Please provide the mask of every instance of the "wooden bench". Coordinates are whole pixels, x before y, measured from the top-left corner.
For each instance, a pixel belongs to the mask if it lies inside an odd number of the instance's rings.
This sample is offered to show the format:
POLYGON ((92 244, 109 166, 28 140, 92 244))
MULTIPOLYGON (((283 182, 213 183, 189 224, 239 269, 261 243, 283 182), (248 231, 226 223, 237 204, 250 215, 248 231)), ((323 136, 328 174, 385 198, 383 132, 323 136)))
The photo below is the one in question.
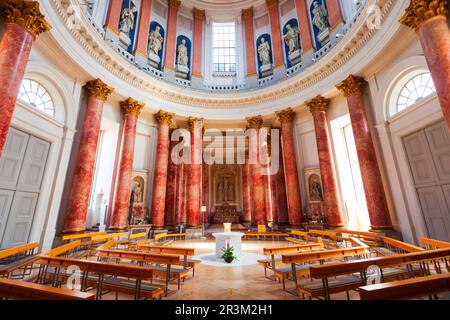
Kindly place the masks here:
POLYGON ((435 295, 450 291, 450 274, 439 274, 416 278, 372 285, 360 287, 358 290, 361 300, 400 300, 421 298, 427 296, 431 297, 435 295))
POLYGON ((92 246, 93 245, 95 247, 97 245, 107 242, 116 238, 118 238, 118 239, 124 236, 126 234, 124 233, 110 233, 108 234, 100 235, 96 235, 89 237, 92 246))
POLYGON ((383 247, 372 247, 372 250, 376 252, 380 256, 388 256, 398 254, 418 252, 424 251, 425 249, 414 245, 403 242, 399 240, 388 237, 382 237, 383 247))
POLYGON ((125 293, 134 295, 135 299, 140 299, 141 297, 154 299, 163 296, 166 286, 152 283, 154 275, 154 269, 151 267, 145 267, 123 264, 75 259, 71 258, 55 257, 40 255, 38 262, 40 266, 36 281, 39 285, 47 282, 55 286, 61 286, 63 281, 74 274, 66 269, 76 266, 80 269, 81 292, 86 292, 92 285, 96 290, 96 299, 100 300, 105 290, 125 293))
POLYGON ((310 241, 314 239, 314 238, 321 237, 323 241, 327 246, 334 247, 338 247, 338 237, 335 231, 317 230, 310 229, 308 232, 307 240, 310 241))
POLYGON ((437 240, 432 239, 428 238, 420 238, 419 241, 421 244, 427 247, 427 249, 446 248, 450 248, 450 243, 448 242, 437 240))
POLYGON ((372 247, 377 246, 382 246, 383 244, 382 237, 378 234, 374 232, 354 231, 355 230, 341 229, 337 229, 336 232, 339 236, 340 234, 341 239, 356 238, 362 241, 366 244, 372 247))
POLYGON ((24 300, 95 300, 95 294, 70 290, 63 288, 58 288, 22 281, 18 280, 4 279, 0 279, 0 298, 24 300))
MULTIPOLYGON (((267 270, 271 270, 274 271, 274 275, 273 280, 277 277, 276 269, 276 265, 277 261, 282 261, 277 259, 276 260, 276 256, 288 253, 296 253, 310 251, 319 250, 323 250, 324 246, 323 242, 319 241, 318 243, 304 244, 293 246, 274 247, 268 248, 263 248, 263 254, 266 256, 270 256, 270 258, 259 260, 258 259, 258 263, 264 267, 265 278, 272 279, 267 276, 267 270)), ((284 285, 284 278, 283 283, 284 285)))
POLYGON ((245 232, 243 237, 245 240, 249 238, 250 237, 254 237, 258 240, 260 240, 261 236, 265 241, 268 238, 272 238, 272 239, 276 238, 279 240, 284 237, 287 237, 289 234, 281 232, 245 232))
POLYGON ((69 242, 77 240, 81 240, 86 239, 84 240, 89 240, 93 237, 107 234, 107 232, 92 232, 90 233, 72 234, 70 234, 62 236, 62 241, 67 242, 69 242))
POLYGON ((172 266, 180 263, 180 257, 176 255, 168 255, 137 252, 133 251, 113 250, 99 250, 97 255, 100 261, 113 261, 116 263, 124 263, 123 260, 128 260, 132 263, 136 263, 140 266, 148 265, 150 264, 153 268, 153 275, 165 278, 166 290, 166 296, 168 293, 169 285, 172 279, 177 279, 178 289, 180 289, 182 279, 183 281, 188 277, 189 271, 188 269, 173 268, 172 266), (161 267, 165 265, 165 268, 161 267))
POLYGON ((378 266, 381 270, 381 281, 386 282, 419 275, 428 275, 430 271, 427 267, 428 263, 432 261, 450 257, 450 249, 440 249, 434 250, 403 254, 393 256, 379 257, 356 261, 325 264, 326 265, 312 266, 310 269, 310 278, 318 280, 307 283, 299 285, 299 291, 310 298, 319 297, 323 297, 329 300, 331 294, 344 291, 354 290, 362 286, 367 285, 367 271, 369 267, 378 266), (413 266, 418 264, 418 269, 413 266), (359 276, 354 275, 359 273, 359 276))
POLYGON ((195 267, 201 264, 201 260, 188 259, 195 255, 195 249, 191 248, 171 247, 151 245, 152 244, 138 244, 137 246, 139 250, 163 254, 172 254, 182 256, 184 260, 180 261, 178 265, 182 265, 185 269, 192 268, 193 272, 193 276, 195 276, 195 267))
POLYGON ((165 233, 160 233, 155 235, 153 238, 154 241, 156 245, 168 245, 170 244, 175 240, 168 237, 168 233, 163 232, 165 233))
POLYGON ((363 246, 356 247, 336 249, 308 252, 297 254, 282 255, 282 262, 285 264, 290 264, 290 267, 280 268, 274 272, 281 274, 280 275, 283 281, 283 289, 285 289, 284 279, 291 277, 294 282, 296 289, 300 287, 298 280, 298 276, 302 276, 305 277, 310 276, 311 268, 312 268, 311 264, 320 265, 331 260, 344 260, 355 257, 361 258, 362 257, 367 257, 369 253, 368 246, 362 245, 363 246), (298 264, 302 264, 299 269, 298 264))
POLYGON ((31 243, 0 251, 0 277, 6 277, 23 278, 29 274, 32 269, 32 265, 37 259, 35 252, 39 245, 38 243, 31 243), (20 275, 14 274, 17 271, 23 269, 20 275), (27 267, 31 264, 31 268, 27 267))
POLYGON ((53 257, 61 256, 75 258, 84 258, 88 256, 90 252, 90 248, 91 242, 81 242, 81 240, 75 240, 75 241, 68 243, 52 249, 44 254, 53 257))

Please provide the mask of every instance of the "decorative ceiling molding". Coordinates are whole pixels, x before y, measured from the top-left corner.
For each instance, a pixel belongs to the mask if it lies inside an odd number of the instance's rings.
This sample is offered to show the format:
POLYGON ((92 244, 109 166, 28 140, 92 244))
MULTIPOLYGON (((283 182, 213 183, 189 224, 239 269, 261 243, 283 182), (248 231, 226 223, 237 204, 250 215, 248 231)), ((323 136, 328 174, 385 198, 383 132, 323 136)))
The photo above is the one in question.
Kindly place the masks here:
POLYGON ((73 19, 66 9, 70 6, 80 7, 78 0, 49 0, 52 8, 65 26, 67 30, 82 48, 102 66, 116 77, 158 99, 182 105, 186 105, 191 107, 215 110, 219 109, 231 109, 254 108, 259 104, 265 104, 278 101, 292 96, 315 85, 330 76, 354 57, 359 51, 363 49, 379 30, 367 27, 365 11, 368 6, 376 4, 381 8, 381 26, 386 21, 397 1, 393 0, 368 0, 366 6, 358 20, 343 39, 322 59, 308 68, 296 75, 280 82, 254 91, 226 94, 211 93, 191 90, 181 90, 178 86, 165 82, 157 80, 131 64, 110 47, 91 24, 85 14, 81 14, 81 19, 79 28, 73 28, 73 19))

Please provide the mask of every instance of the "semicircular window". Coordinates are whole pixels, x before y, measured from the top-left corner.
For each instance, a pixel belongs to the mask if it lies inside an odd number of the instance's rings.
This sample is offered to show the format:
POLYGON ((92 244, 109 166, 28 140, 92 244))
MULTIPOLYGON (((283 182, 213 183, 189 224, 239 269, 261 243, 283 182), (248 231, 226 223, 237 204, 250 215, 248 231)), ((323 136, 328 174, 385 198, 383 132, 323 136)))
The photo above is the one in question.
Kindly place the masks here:
POLYGON ((433 94, 436 90, 430 73, 426 72, 415 76, 410 80, 406 83, 400 92, 397 103, 397 112, 400 112, 405 109, 413 105, 420 100, 433 94))
POLYGON ((27 79, 23 79, 21 84, 18 96, 19 99, 37 109, 53 117, 54 117, 55 113, 54 104, 52 99, 50 95, 46 89, 41 85, 35 81, 27 79))

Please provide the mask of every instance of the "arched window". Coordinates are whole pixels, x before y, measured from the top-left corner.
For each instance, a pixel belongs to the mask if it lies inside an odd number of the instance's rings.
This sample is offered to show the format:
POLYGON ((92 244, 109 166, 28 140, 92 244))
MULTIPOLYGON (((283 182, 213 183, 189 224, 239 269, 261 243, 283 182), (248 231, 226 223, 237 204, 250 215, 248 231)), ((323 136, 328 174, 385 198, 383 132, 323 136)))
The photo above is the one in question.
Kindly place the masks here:
POLYGON ((48 92, 44 87, 35 81, 27 79, 23 79, 21 84, 18 96, 19 99, 24 102, 53 117, 55 116, 55 112, 54 105, 53 101, 48 92))
POLYGON ((401 90, 398 98, 395 113, 401 112, 403 110, 413 105, 418 101, 432 94, 436 91, 433 81, 429 72, 425 72, 415 76, 406 83, 401 90))

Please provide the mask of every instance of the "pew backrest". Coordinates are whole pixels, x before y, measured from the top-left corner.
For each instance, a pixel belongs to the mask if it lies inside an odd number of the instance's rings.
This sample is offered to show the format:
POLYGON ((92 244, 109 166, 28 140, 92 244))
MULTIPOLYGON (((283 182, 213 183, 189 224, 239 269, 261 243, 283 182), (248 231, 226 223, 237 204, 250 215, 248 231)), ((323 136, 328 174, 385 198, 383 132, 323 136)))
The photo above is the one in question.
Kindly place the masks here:
POLYGON ((306 239, 308 236, 308 232, 301 231, 297 230, 293 230, 289 233, 294 236, 298 236, 306 239))
POLYGON ((71 242, 61 246, 52 249, 46 253, 45 254, 45 255, 54 257, 59 256, 70 251, 75 249, 78 247, 82 246, 83 244, 80 239, 75 241, 71 242))
POLYGON ((277 255, 289 253, 293 253, 300 252, 316 250, 321 250, 325 247, 323 243, 311 243, 313 244, 309 244, 294 246, 285 246, 281 247, 263 248, 263 254, 266 255, 277 255))
POLYGON ((424 251, 426 250, 422 248, 417 246, 406 243, 399 240, 388 237, 383 237, 383 243, 395 250, 399 251, 403 251, 407 253, 420 252, 424 251))
POLYGON ((428 247, 437 248, 450 248, 450 243, 444 241, 431 239, 429 238, 420 238, 419 241, 422 245, 424 245, 428 247))
POLYGON ((308 233, 308 235, 315 236, 320 236, 324 237, 324 236, 329 238, 333 240, 336 240, 337 238, 336 232, 332 231, 316 230, 309 230, 308 233))
POLYGON ((3 250, 0 251, 0 260, 3 259, 18 255, 23 254, 29 251, 33 251, 39 247, 39 243, 30 243, 28 244, 27 244, 11 248, 3 250))
POLYGON ((95 300, 95 294, 91 293, 75 291, 63 288, 57 288, 45 285, 38 284, 30 282, 8 279, 4 278, 0 278, 0 297, 29 300, 95 300))
POLYGON ((111 259, 115 258, 118 259, 125 259, 143 262, 149 262, 158 264, 171 265, 175 264, 180 262, 180 258, 178 255, 158 254, 138 252, 134 251, 114 250, 98 250, 98 255, 101 257, 106 257, 111 259))
POLYGON ((304 263, 314 261, 322 261, 332 259, 340 259, 348 257, 359 256, 364 256, 369 252, 366 246, 356 247, 336 249, 327 250, 319 251, 307 252, 295 254, 290 254, 282 255, 282 262, 286 264, 300 263, 304 263))
POLYGON ((147 234, 146 232, 142 232, 140 233, 130 234, 128 238, 130 240, 144 239, 147 238, 147 234))
POLYGON ((115 238, 119 238, 124 236, 126 234, 124 233, 111 233, 109 234, 99 235, 95 236, 91 236, 90 239, 91 242, 94 243, 104 242, 115 238))
POLYGON ((157 241, 167 237, 167 233, 158 233, 160 234, 156 234, 154 237, 154 241, 155 240, 157 241))
POLYGON ((188 256, 194 256, 195 254, 195 249, 193 248, 170 247, 145 244, 138 244, 138 249, 140 249, 146 251, 158 253, 162 253, 179 255, 188 256))
POLYGON ((108 234, 105 232, 93 232, 91 233, 74 234, 66 235, 62 236, 62 240, 65 241, 80 240, 85 239, 89 239, 95 236, 98 236, 108 234))

